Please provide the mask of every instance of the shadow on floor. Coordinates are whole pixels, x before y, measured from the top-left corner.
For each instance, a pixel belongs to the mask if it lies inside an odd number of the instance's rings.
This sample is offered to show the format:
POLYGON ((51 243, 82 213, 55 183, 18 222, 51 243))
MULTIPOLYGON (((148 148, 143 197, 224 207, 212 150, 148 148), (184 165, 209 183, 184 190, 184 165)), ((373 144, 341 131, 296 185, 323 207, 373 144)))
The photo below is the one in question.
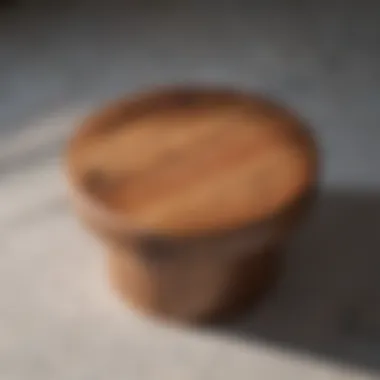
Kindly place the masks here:
POLYGON ((304 353, 315 355, 321 358, 370 369, 380 370, 380 194, 366 193, 341 193, 337 192, 321 195, 309 220, 290 247, 286 257, 286 267, 277 287, 267 299, 254 311, 237 322, 221 327, 223 333, 236 335, 245 340, 261 340, 304 353))

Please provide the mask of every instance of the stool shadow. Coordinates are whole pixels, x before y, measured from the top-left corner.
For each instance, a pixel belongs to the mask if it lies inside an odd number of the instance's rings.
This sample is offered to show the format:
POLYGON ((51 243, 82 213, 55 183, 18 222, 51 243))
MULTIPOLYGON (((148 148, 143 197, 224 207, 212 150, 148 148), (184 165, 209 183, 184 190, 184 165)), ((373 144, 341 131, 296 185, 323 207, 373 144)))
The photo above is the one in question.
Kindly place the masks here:
POLYGON ((321 194, 309 218, 290 245, 285 255, 284 272, 277 285, 261 304, 237 321, 219 327, 223 333, 232 334, 246 340, 263 341, 310 355, 315 355, 320 358, 370 369, 380 370, 380 194, 360 192, 336 192, 321 194))

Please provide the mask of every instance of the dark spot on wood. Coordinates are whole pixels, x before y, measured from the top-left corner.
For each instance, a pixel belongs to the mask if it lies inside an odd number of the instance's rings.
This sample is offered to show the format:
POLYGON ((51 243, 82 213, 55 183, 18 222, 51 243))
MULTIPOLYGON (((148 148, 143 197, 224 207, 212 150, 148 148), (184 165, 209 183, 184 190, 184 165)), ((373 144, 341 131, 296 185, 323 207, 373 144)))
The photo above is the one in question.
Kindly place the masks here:
POLYGON ((182 94, 177 94, 173 99, 173 105, 176 106, 183 107, 185 108, 197 105, 200 103, 200 97, 198 94, 190 93, 180 93, 182 94))
POLYGON ((89 193, 93 194, 97 194, 101 193, 105 190, 107 189, 108 185, 107 180, 105 175, 101 170, 97 169, 92 169, 88 171, 83 175, 83 179, 82 181, 85 188, 89 193))

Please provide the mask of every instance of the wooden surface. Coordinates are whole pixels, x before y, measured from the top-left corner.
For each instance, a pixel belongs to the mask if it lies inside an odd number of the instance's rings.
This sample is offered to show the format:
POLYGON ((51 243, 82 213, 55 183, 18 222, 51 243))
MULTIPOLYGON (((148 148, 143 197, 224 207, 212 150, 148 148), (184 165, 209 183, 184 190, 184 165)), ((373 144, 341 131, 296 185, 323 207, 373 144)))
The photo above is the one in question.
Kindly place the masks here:
POLYGON ((299 197, 311 185, 315 175, 315 150, 309 135, 294 115, 270 102, 261 98, 222 90, 192 89, 169 89, 122 101, 89 118, 72 141, 69 150, 69 170, 74 185, 87 197, 110 212, 127 218, 132 225, 149 230, 181 235, 188 235, 223 229, 238 228, 254 221, 260 221, 274 215, 299 197))

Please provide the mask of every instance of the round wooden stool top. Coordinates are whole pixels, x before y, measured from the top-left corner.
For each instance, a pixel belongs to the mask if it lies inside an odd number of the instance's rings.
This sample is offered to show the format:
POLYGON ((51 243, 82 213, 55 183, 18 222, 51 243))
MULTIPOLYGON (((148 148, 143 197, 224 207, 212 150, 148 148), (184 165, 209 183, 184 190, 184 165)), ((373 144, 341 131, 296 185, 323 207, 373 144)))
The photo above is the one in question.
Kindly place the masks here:
POLYGON ((149 93, 122 101, 89 118, 71 141, 68 155, 69 173, 73 186, 87 204, 103 216, 135 229, 174 236, 188 236, 239 228, 256 221, 260 221, 273 216, 291 204, 310 187, 315 178, 316 156, 313 141, 297 117, 285 109, 265 99, 247 94, 219 89, 174 88, 149 93))

